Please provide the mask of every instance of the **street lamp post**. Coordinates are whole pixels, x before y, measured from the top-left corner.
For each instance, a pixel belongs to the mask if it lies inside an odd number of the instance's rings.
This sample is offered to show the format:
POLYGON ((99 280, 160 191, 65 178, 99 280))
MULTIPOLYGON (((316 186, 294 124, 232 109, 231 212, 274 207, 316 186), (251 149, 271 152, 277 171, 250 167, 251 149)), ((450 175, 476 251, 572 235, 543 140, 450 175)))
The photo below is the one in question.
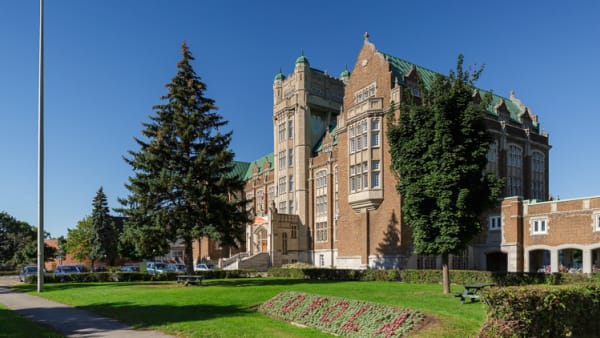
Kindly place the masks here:
POLYGON ((37 265, 38 269, 37 280, 37 293, 43 292, 44 280, 44 193, 44 116, 43 112, 44 104, 44 80, 43 59, 44 49, 43 12, 44 14, 43 0, 40 0, 39 25, 39 60, 38 103, 38 222, 37 245, 37 265))

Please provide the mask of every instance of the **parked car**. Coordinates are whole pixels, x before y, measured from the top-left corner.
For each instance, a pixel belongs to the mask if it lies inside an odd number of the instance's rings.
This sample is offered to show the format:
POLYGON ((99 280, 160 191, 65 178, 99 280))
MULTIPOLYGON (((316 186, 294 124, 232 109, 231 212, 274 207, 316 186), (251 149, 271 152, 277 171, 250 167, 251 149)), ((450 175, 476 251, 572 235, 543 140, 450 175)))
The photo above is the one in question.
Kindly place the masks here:
POLYGON ((55 275, 60 274, 65 274, 80 273, 82 272, 78 265, 59 265, 54 271, 54 273, 55 275))
POLYGON ((166 272, 167 264, 162 262, 146 262, 146 271, 151 274, 163 273, 166 272))
POLYGON ((166 272, 185 273, 186 271, 186 267, 184 264, 180 264, 175 263, 171 264, 168 264, 166 268, 166 272))
POLYGON ((195 265, 194 270, 195 271, 203 271, 214 270, 215 266, 210 264, 200 263, 199 263, 195 265))
POLYGON ((139 272, 140 270, 139 266, 137 265, 128 265, 126 266, 122 266, 119 270, 119 271, 124 272, 139 272))
POLYGON ((22 283, 23 282, 27 281, 28 277, 31 276, 37 275, 37 271, 38 272, 37 266, 26 266, 22 268, 19 273, 19 279, 22 283))

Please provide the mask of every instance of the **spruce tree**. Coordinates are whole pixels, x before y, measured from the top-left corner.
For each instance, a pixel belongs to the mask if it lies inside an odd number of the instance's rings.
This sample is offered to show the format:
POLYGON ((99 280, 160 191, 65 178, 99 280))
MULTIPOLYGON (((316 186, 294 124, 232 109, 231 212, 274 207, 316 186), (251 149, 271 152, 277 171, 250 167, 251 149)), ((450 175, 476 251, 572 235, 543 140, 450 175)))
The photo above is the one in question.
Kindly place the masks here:
POLYGON ((109 263, 112 264, 117 254, 116 236, 112 218, 109 213, 109 209, 106 196, 103 191, 103 187, 100 187, 93 200, 93 209, 91 217, 91 227, 90 248, 89 257, 91 261, 92 272, 94 269, 94 262, 99 259, 106 258, 109 263))
POLYGON ((143 139, 135 138, 140 147, 140 151, 129 151, 130 157, 125 159, 135 172, 126 186, 130 193, 128 197, 120 200, 124 207, 122 211, 127 218, 124 231, 124 240, 134 244, 139 254, 145 257, 168 253, 170 241, 183 240, 185 246, 184 255, 187 270, 191 273, 193 269, 192 240, 205 236, 226 244, 237 245, 243 238, 243 230, 248 218, 240 199, 233 198, 235 194, 243 190, 244 183, 241 178, 232 175, 234 154, 229 148, 232 132, 222 132, 227 123, 216 111, 215 101, 205 96, 206 86, 195 72, 190 63, 194 58, 184 42, 182 48, 182 58, 177 65, 178 72, 167 85, 168 93, 160 99, 165 102, 153 107, 155 114, 150 116, 150 122, 143 124, 143 139))
POLYGON ((450 293, 448 262, 449 254, 460 254, 470 241, 482 230, 480 216, 494 204, 501 191, 501 183, 495 176, 483 174, 487 161, 486 155, 492 139, 484 124, 484 115, 491 98, 487 94, 480 102, 474 99, 475 90, 473 84, 478 78, 483 68, 472 73, 463 70, 463 56, 459 55, 457 64, 456 73, 452 72, 446 77, 438 75, 427 88, 421 83, 421 98, 413 97, 408 90, 404 93, 398 120, 393 112, 388 115, 388 139, 393 169, 400 177, 396 188, 402 197, 404 221, 412 227, 416 254, 442 255, 444 293, 450 293))

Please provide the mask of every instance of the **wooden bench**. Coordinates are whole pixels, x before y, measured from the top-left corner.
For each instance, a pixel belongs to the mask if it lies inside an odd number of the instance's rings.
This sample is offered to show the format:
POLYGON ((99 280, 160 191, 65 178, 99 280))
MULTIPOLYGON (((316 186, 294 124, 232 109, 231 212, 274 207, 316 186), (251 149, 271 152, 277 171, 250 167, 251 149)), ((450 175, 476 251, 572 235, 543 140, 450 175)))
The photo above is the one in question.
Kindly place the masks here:
POLYGON ((203 275, 178 275, 177 278, 177 283, 182 283, 185 285, 195 285, 202 284, 203 275))
POLYGON ((493 286, 496 284, 492 283, 473 283, 475 284, 470 284, 464 285, 464 291, 460 293, 455 293, 454 296, 456 297, 460 297, 460 301, 462 305, 463 303, 464 305, 465 299, 469 298, 472 303, 475 299, 479 300, 481 298, 481 294, 478 292, 482 289, 489 286, 493 286))

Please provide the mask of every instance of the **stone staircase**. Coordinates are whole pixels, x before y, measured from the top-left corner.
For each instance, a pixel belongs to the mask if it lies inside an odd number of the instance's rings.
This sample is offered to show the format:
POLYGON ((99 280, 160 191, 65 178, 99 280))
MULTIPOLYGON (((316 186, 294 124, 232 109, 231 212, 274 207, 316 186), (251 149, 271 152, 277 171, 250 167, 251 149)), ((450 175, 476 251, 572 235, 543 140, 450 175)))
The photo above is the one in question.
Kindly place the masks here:
POLYGON ((221 260, 220 266, 225 270, 248 269, 256 270, 258 272, 263 272, 267 271, 270 265, 270 257, 268 253, 264 252, 250 256, 246 253, 237 254, 229 258, 221 260))

